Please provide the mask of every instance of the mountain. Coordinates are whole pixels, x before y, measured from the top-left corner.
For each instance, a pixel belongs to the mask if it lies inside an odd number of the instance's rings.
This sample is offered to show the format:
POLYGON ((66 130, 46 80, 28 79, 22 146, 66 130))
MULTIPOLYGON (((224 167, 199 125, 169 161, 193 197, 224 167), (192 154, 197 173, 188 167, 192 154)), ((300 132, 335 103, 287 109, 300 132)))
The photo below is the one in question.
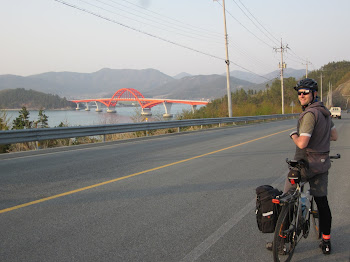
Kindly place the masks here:
MULTIPOLYGON (((287 68, 283 70, 285 71, 284 72, 283 77, 286 78, 293 77, 297 80, 305 76, 306 72, 304 69, 297 69, 287 68)), ((277 70, 263 76, 269 79, 278 78, 279 80, 280 76, 280 70, 277 70)))
POLYGON ((11 89, 24 88, 28 90, 30 89, 46 93, 57 94, 62 96, 64 92, 61 91, 65 88, 61 85, 60 84, 53 81, 49 81, 45 79, 36 78, 32 77, 25 77, 13 75, 0 75, 0 91, 2 90, 11 89))
MULTIPOLYGON (((169 82, 157 88, 151 90, 156 98, 166 98, 189 99, 212 99, 221 97, 227 94, 227 83, 226 76, 218 75, 204 75, 190 76, 169 82)), ((230 88, 232 92, 239 88, 248 89, 255 89, 256 85, 246 81, 231 77, 230 80, 230 88)), ((144 94, 147 98, 152 94, 147 92, 144 94)))
POLYGON ((114 69, 109 69, 105 68, 93 73, 58 72, 50 72, 26 77, 10 75, 0 75, 0 90, 20 88, 30 89, 46 93, 56 94, 71 99, 85 98, 88 97, 105 97, 111 96, 117 91, 122 88, 132 88, 136 89, 142 93, 148 90, 174 80, 173 78, 154 69, 135 70, 125 69, 120 70, 114 69))
POLYGON ((173 78, 178 79, 184 78, 185 77, 190 76, 192 75, 185 72, 183 72, 178 74, 174 76, 173 77, 173 78))
MULTIPOLYGON (((230 76, 232 76, 236 78, 248 81, 257 84, 261 84, 268 81, 268 79, 272 80, 275 78, 279 78, 280 76, 280 70, 276 70, 270 73, 263 75, 260 76, 249 72, 239 71, 240 70, 235 70, 230 72, 230 76)), ((306 72, 304 69, 298 69, 286 68, 284 71, 284 78, 294 77, 294 78, 298 79, 304 76, 306 72)))
MULTIPOLYGON (((236 70, 230 72, 230 77, 234 77, 242 80, 249 81, 249 82, 259 84, 267 80, 255 74, 248 72, 247 72, 236 70)), ((225 75, 226 75, 226 73, 222 74, 225 75)))
MULTIPOLYGON (((186 73, 179 74, 184 77, 176 79, 157 70, 153 69, 136 70, 126 69, 111 69, 105 68, 93 73, 59 72, 49 72, 25 77, 12 75, 0 75, 0 90, 23 88, 56 95, 70 99, 106 97, 110 97, 118 90, 124 88, 132 88, 136 89, 146 97, 165 97, 183 99, 216 98, 226 94, 226 76, 214 75, 204 75, 192 76, 186 73)), ((256 89, 255 84, 231 77, 231 91, 235 88, 246 88, 256 89)))
MULTIPOLYGON (((133 70, 131 69, 113 69, 105 68, 96 72, 90 73, 64 72, 49 72, 25 77, 12 75, 0 75, 0 90, 22 88, 60 96, 69 99, 76 99, 106 97, 110 97, 118 90, 124 88, 132 88, 136 89, 146 97, 159 97, 183 99, 209 99, 218 98, 227 94, 226 79, 226 75, 198 75, 194 76, 184 72, 173 77, 154 69, 133 70)), ((267 80, 251 73, 237 71, 233 71, 231 75, 231 91, 233 92, 238 88, 258 90, 262 90, 266 88, 267 80)), ((287 69, 285 73, 285 77, 293 76, 299 78, 302 70, 287 69)), ((279 75, 279 70, 264 76, 269 79, 279 75)))

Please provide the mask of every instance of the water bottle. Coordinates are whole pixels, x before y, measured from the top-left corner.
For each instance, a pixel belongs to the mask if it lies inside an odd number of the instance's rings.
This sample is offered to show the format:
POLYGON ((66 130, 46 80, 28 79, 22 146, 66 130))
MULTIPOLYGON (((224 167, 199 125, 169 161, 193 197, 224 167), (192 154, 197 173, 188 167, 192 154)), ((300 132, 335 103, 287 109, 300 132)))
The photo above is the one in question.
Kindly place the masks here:
POLYGON ((306 210, 307 210, 306 206, 307 198, 306 200, 306 195, 303 191, 301 194, 301 203, 302 217, 306 218, 306 210))
POLYGON ((311 199, 310 190, 307 190, 305 196, 306 194, 306 202, 305 204, 307 213, 306 213, 307 215, 309 211, 310 213, 311 205, 311 199))
POLYGON ((310 208, 310 190, 307 190, 306 193, 302 192, 301 195, 301 203, 302 215, 305 219, 306 218, 310 208))

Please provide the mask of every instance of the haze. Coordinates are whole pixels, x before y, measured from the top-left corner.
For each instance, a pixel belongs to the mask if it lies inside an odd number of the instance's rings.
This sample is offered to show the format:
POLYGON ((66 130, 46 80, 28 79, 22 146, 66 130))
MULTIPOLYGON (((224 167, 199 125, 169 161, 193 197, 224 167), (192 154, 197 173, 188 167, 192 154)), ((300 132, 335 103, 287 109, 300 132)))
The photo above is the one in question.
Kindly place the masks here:
MULTIPOLYGON (((102 68, 123 69, 138 69, 153 68, 172 76, 184 72, 192 74, 221 74, 225 72, 225 55, 222 1, 202 0, 113 0, 92 0, 88 1, 70 0, 61 1, 49 0, 2 0, 0 12, 0 29, 2 33, 0 53, 0 75, 9 74, 26 76, 50 71, 95 72, 102 68)), ((309 60, 309 70, 314 70, 331 61, 350 60, 348 27, 350 23, 350 1, 346 0, 328 1, 324 0, 292 1, 268 0, 226 0, 226 15, 229 40, 229 58, 231 62, 231 70, 247 70, 259 74, 264 74, 278 69, 281 55, 272 48, 279 47, 281 39, 290 48, 284 57, 288 67, 296 69, 305 68, 309 60)))

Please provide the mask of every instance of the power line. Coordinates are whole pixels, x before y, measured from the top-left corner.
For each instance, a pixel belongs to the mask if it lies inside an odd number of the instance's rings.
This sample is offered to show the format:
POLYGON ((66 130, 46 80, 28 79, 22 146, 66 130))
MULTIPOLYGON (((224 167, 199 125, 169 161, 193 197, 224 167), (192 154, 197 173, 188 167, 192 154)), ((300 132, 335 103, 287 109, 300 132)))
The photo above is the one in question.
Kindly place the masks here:
MULTIPOLYGON (((92 15, 110 22, 117 24, 121 26, 129 29, 143 34, 163 41, 183 48, 198 53, 214 58, 224 61, 225 61, 225 59, 196 49, 175 42, 144 31, 140 30, 128 25, 119 22, 115 20, 101 15, 86 9, 66 2, 67 1, 61 0, 53 0, 55 1, 62 4, 78 10, 92 15)), ((244 70, 270 81, 272 79, 269 79, 254 72, 236 63, 230 61, 230 64, 231 63, 244 70)))
MULTIPOLYGON (((232 41, 233 46, 234 44, 237 50, 245 56, 252 61, 254 60, 254 61, 259 63, 265 67, 266 67, 266 65, 258 59, 256 57, 254 58, 250 57, 247 53, 250 53, 248 52, 247 52, 243 49, 238 46, 238 45, 233 42, 232 41)), ((232 16, 237 22, 252 34, 258 39, 269 46, 270 48, 271 46, 264 41, 258 37, 247 28, 234 17, 232 15, 229 11, 226 10, 226 12, 232 16)), ((262 77, 266 79, 268 78, 262 77)), ((260 77, 262 76, 260 75, 259 75, 260 77)), ((220 3, 219 4, 222 6, 220 3)), ((243 9, 242 11, 244 12, 243 9)), ((270 82, 270 79, 269 80, 270 82)))
MULTIPOLYGON (((276 44, 276 42, 268 36, 265 32, 260 29, 260 27, 258 27, 254 21, 249 17, 243 9, 239 6, 235 0, 232 0, 239 8, 248 19, 256 26, 258 30, 264 34, 267 38, 273 42, 273 44, 276 44)), ((241 4, 243 5, 242 2, 241 4)), ((252 15, 250 12, 249 13, 252 15)))
POLYGON ((306 62, 306 59, 302 58, 295 53, 290 47, 286 47, 289 48, 287 49, 291 51, 293 56, 300 60, 304 62, 306 62))
MULTIPOLYGON (((240 0, 238 0, 240 3, 247 11, 263 29, 275 39, 276 39, 278 43, 280 41, 266 29, 257 19, 249 10, 240 0)), ((246 13, 238 4, 235 0, 232 1, 240 8, 240 10, 245 14, 243 15, 247 16, 250 21, 269 39, 274 43, 276 42, 273 40, 262 31, 256 24, 246 13)), ((293 55, 297 58, 303 61, 304 63, 305 61, 308 62, 306 60, 300 57, 292 50, 287 46, 285 47, 292 51, 293 55)), ((257 38, 260 40, 262 39, 257 38)), ((265 41, 264 43, 266 44, 265 41)), ((302 62, 301 64, 303 64, 302 62)))
POLYGON ((129 29, 149 36, 172 44, 198 53, 212 57, 221 60, 225 61, 225 59, 202 51, 197 50, 193 48, 177 43, 166 39, 149 33, 135 28, 124 24, 112 19, 103 16, 93 12, 85 9, 66 2, 62 0, 53 0, 55 1, 68 6, 76 9, 90 14, 100 18, 119 25, 129 29))
MULTIPOLYGON (((124 7, 140 13, 144 15, 149 16, 153 18, 157 19, 161 21, 169 24, 172 25, 171 27, 182 31, 191 33, 205 38, 209 38, 208 33, 205 34, 207 35, 203 35, 203 34, 204 33, 199 30, 189 29, 191 28, 181 26, 175 23, 170 22, 164 19, 159 18, 145 14, 146 13, 140 11, 126 6, 116 2, 112 0, 108 0, 111 1, 111 2, 124 7), (191 32, 187 31, 190 30, 191 32), (200 34, 198 33, 199 31, 200 33, 200 34), (186 30, 183 29, 188 29, 186 30), (179 28, 180 26, 180 30, 179 28)), ((141 17, 141 18, 160 24, 158 21, 155 21, 148 18, 141 17)), ((107 5, 109 5, 105 3, 100 0, 94 0, 107 5)), ((168 17, 161 15, 158 14, 158 16, 165 17, 168 19, 170 19, 168 17)), ((128 13, 136 16, 136 15, 127 11, 124 11, 128 13)), ((217 38, 219 37, 218 32, 216 36, 215 34, 215 38, 217 38)), ((150 10, 144 9, 147 11, 149 11, 150 10)), ((157 14, 158 13, 152 12, 153 13, 157 14)), ((108 6, 115 7, 110 5, 108 6)), ((129 3, 131 2, 125 1, 129 3)), ((137 6, 140 8, 142 7, 137 6)))
POLYGON ((306 65, 306 79, 308 76, 308 66, 309 64, 313 65, 307 58, 306 60, 302 58, 295 54, 295 52, 289 48, 288 49, 292 51, 292 52, 295 56, 296 57, 306 63, 303 63, 299 62, 303 65, 306 65))
MULTIPOLYGON (((299 64, 303 64, 299 61, 295 60, 290 57, 291 56, 286 55, 286 59, 287 59, 299 64)), ((287 52, 286 54, 288 54, 287 52)))
MULTIPOLYGON (((228 11, 226 10, 227 13, 235 20, 244 28, 251 34, 260 41, 266 45, 271 48, 272 48, 274 47, 270 45, 256 35, 252 32, 237 19, 228 11)), ((217 2, 218 4, 222 6, 221 3, 217 2)))
POLYGON ((249 60, 255 63, 257 63, 265 68, 266 68, 266 64, 260 60, 256 57, 253 57, 249 55, 249 52, 240 47, 234 42, 230 41, 230 38, 229 41, 233 46, 234 44, 235 49, 231 49, 230 48, 231 52, 236 51, 244 56, 249 60))
POLYGON ((239 67, 240 68, 245 70, 251 73, 267 80, 268 81, 270 81, 274 79, 270 79, 256 73, 252 71, 237 64, 231 61, 229 62, 239 67))
POLYGON ((241 4, 257 22, 264 30, 268 33, 278 42, 280 41, 266 29, 258 20, 249 10, 240 0, 238 0, 241 4))
MULTIPOLYGON (((158 26, 148 24, 130 17, 116 13, 112 11, 97 5, 91 3, 84 0, 78 0, 86 4, 102 10, 105 11, 109 12, 113 14, 116 14, 122 17, 132 20, 132 21, 142 23, 142 24, 157 28, 158 29, 177 34, 186 37, 199 40, 204 40, 198 38, 194 36, 193 35, 196 35, 204 38, 208 38, 208 36, 199 35, 191 32, 191 35, 181 33, 173 31, 170 31, 167 27, 166 29, 158 26)), ((106 3, 100 0, 94 0, 100 3, 104 4, 108 6, 127 13, 142 19, 144 19, 157 24, 161 24, 157 21, 147 18, 138 16, 130 12, 116 7, 112 5, 106 3)), ((172 26, 167 26, 177 30, 179 30, 179 29, 172 26)), ((221 44, 221 43, 213 41, 209 41, 219 44, 221 44)), ((185 31, 180 29, 181 32, 182 31, 186 33, 190 33, 185 31)))
MULTIPOLYGON (((210 30, 195 26, 183 22, 158 13, 141 6, 133 3, 129 1, 125 0, 121 0, 128 3, 131 5, 138 7, 138 8, 146 10, 146 11, 157 15, 158 16, 163 17, 165 18, 173 21, 180 24, 194 28, 194 30, 202 31, 208 33, 212 34, 216 36, 220 36, 221 38, 221 34, 217 32, 212 31, 210 30)), ((108 0, 114 2, 116 1, 110 0, 108 0)))

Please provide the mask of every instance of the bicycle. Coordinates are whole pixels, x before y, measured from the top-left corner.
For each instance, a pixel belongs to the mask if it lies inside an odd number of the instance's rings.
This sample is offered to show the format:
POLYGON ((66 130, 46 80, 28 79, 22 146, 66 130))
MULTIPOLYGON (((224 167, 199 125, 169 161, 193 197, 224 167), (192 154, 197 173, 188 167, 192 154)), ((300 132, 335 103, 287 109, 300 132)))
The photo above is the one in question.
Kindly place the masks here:
MULTIPOLYGON (((306 197, 304 193, 304 186, 306 182, 301 182, 300 179, 291 179, 291 184, 295 183, 296 187, 294 191, 282 195, 272 200, 273 203, 278 204, 282 207, 276 224, 273 243, 273 257, 275 262, 286 261, 290 261, 294 253, 296 246, 302 237, 307 238, 310 231, 310 217, 313 219, 311 224, 315 229, 318 238, 321 238, 321 233, 319 230, 318 213, 317 206, 313 197, 306 192, 306 197)), ((299 171, 306 166, 304 161, 286 160, 286 161, 289 167, 299 171)), ((330 156, 331 159, 340 159, 340 153, 335 156, 330 156)))

